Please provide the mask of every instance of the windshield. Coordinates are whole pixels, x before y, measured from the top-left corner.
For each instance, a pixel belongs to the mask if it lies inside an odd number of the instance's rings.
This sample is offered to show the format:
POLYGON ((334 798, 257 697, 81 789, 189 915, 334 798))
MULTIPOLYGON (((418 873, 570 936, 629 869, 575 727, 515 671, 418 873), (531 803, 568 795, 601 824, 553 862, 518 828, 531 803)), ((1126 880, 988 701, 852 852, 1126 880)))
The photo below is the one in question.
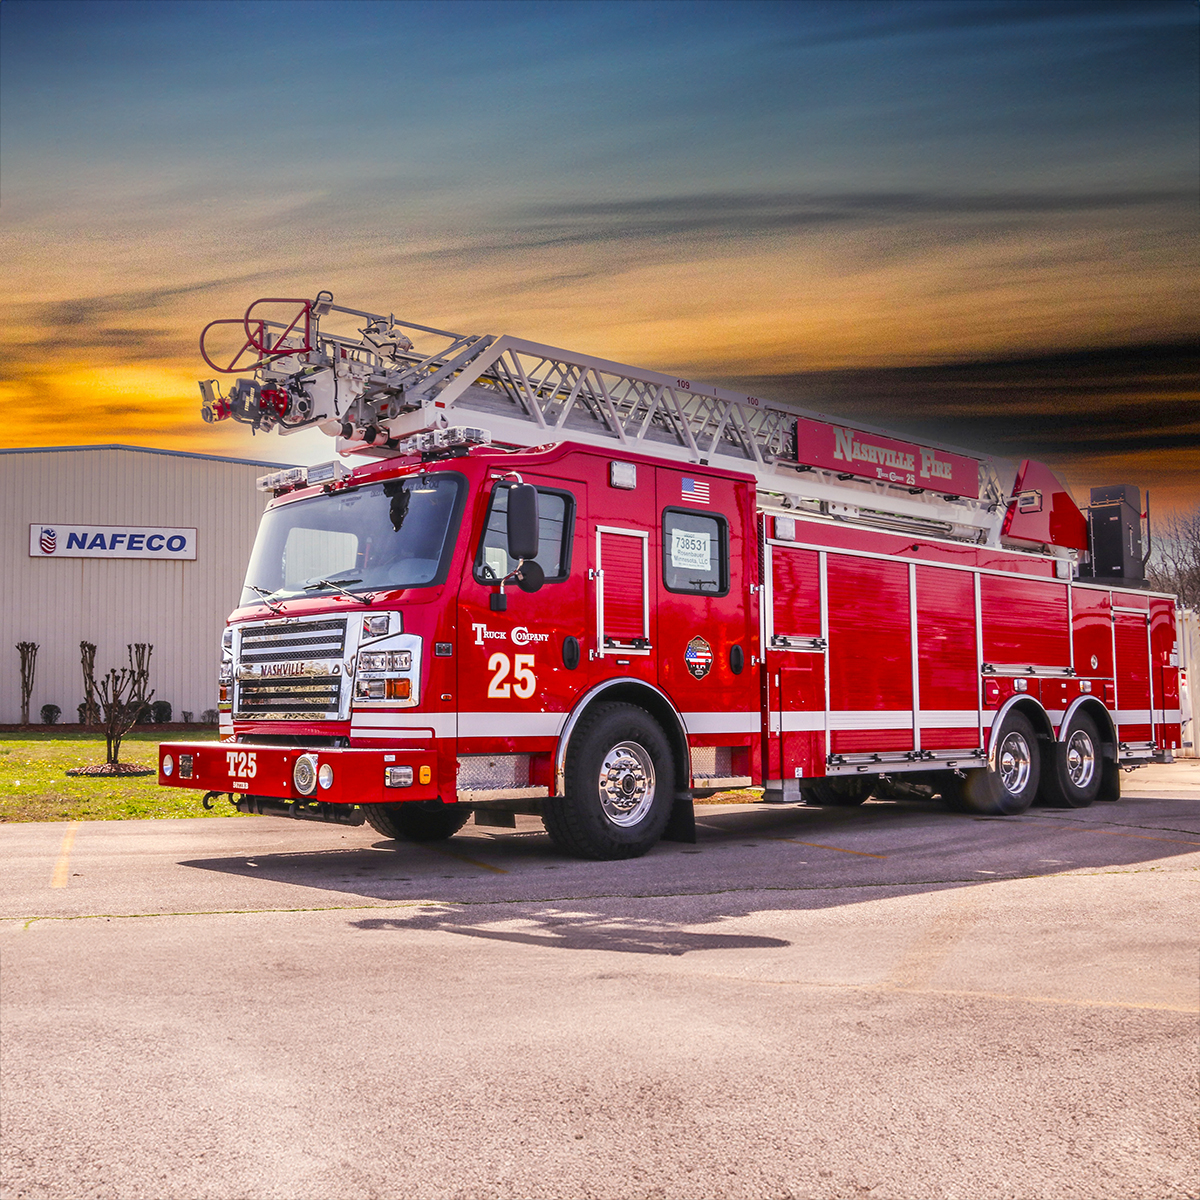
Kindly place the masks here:
POLYGON ((363 592, 424 586, 441 581, 445 576, 465 493, 465 478, 454 472, 439 472, 380 483, 286 504, 264 513, 252 554, 240 603, 244 605, 263 601, 342 591, 363 592))

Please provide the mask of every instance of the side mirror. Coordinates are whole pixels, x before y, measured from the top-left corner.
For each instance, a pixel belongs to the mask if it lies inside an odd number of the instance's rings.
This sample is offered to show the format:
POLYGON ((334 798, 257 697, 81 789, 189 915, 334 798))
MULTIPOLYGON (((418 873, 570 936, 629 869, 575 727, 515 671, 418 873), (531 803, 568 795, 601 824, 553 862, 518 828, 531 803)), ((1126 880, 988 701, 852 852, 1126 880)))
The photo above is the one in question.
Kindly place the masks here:
POLYGON ((538 490, 531 484, 518 484, 509 489, 507 503, 507 537, 509 558, 521 560, 533 560, 537 556, 539 548, 538 490))
POLYGON ((534 593, 542 587, 545 579, 544 572, 540 565, 535 560, 525 560, 517 571, 516 580, 518 587, 526 593, 534 593))

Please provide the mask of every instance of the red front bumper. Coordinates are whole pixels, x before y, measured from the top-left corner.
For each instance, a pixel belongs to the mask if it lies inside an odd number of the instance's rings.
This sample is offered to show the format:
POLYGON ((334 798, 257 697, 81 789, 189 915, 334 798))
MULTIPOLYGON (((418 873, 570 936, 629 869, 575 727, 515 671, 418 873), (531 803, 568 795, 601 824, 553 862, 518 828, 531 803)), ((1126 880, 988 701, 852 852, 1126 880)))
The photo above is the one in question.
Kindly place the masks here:
POLYGON ((374 804, 435 799, 439 797, 436 754, 431 750, 311 748, 220 742, 164 743, 159 746, 158 783, 163 786, 218 792, 233 792, 289 800, 306 800, 340 804, 374 804), (307 796, 299 791, 292 780, 295 763, 303 754, 314 757, 318 769, 327 764, 333 771, 328 787, 319 784, 307 796), (386 769, 411 767, 412 785, 387 786, 386 769), (174 763, 170 775, 163 771, 163 763, 168 754, 174 763))

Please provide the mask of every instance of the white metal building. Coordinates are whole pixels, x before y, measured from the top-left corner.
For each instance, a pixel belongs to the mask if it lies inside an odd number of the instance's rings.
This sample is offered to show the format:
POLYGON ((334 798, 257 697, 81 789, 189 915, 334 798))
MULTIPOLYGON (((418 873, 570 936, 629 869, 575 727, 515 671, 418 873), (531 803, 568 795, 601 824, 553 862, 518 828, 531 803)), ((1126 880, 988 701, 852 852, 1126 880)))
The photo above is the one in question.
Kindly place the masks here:
POLYGON ((20 663, 16 643, 29 640, 39 644, 29 720, 37 723, 42 705, 55 704, 62 710, 61 723, 74 722, 84 694, 78 643, 96 644, 95 676, 127 663, 127 643, 153 643, 150 680, 155 699, 171 702, 174 720, 215 707, 219 641, 225 618, 238 602, 245 567, 267 496, 256 489, 256 478, 281 464, 118 445, 0 450, 0 511, 3 540, 0 563, 0 725, 20 721, 20 663))

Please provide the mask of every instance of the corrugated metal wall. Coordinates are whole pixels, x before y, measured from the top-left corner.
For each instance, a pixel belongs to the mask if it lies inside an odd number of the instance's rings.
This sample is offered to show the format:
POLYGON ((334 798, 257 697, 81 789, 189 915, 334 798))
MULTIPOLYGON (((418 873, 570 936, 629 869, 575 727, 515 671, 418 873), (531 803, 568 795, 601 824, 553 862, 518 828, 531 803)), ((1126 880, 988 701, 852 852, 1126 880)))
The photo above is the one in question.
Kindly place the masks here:
POLYGON ((176 720, 184 709, 196 714, 215 706, 219 639, 225 618, 235 605, 265 498, 254 483, 272 464, 120 447, 0 452, 0 724, 15 724, 20 718, 19 640, 40 643, 29 719, 39 722, 41 705, 52 703, 62 708, 61 722, 74 722, 83 691, 79 645, 82 639, 96 644, 96 674, 126 663, 126 644, 137 641, 152 642, 151 683, 155 698, 171 702, 176 720), (29 557, 29 525, 37 522, 196 527, 198 557, 191 561, 29 557))
POLYGON ((1200 758, 1200 665, 1200 613, 1193 609, 1184 608, 1176 610, 1181 674, 1182 738, 1183 746, 1179 752, 1179 757, 1200 758))

